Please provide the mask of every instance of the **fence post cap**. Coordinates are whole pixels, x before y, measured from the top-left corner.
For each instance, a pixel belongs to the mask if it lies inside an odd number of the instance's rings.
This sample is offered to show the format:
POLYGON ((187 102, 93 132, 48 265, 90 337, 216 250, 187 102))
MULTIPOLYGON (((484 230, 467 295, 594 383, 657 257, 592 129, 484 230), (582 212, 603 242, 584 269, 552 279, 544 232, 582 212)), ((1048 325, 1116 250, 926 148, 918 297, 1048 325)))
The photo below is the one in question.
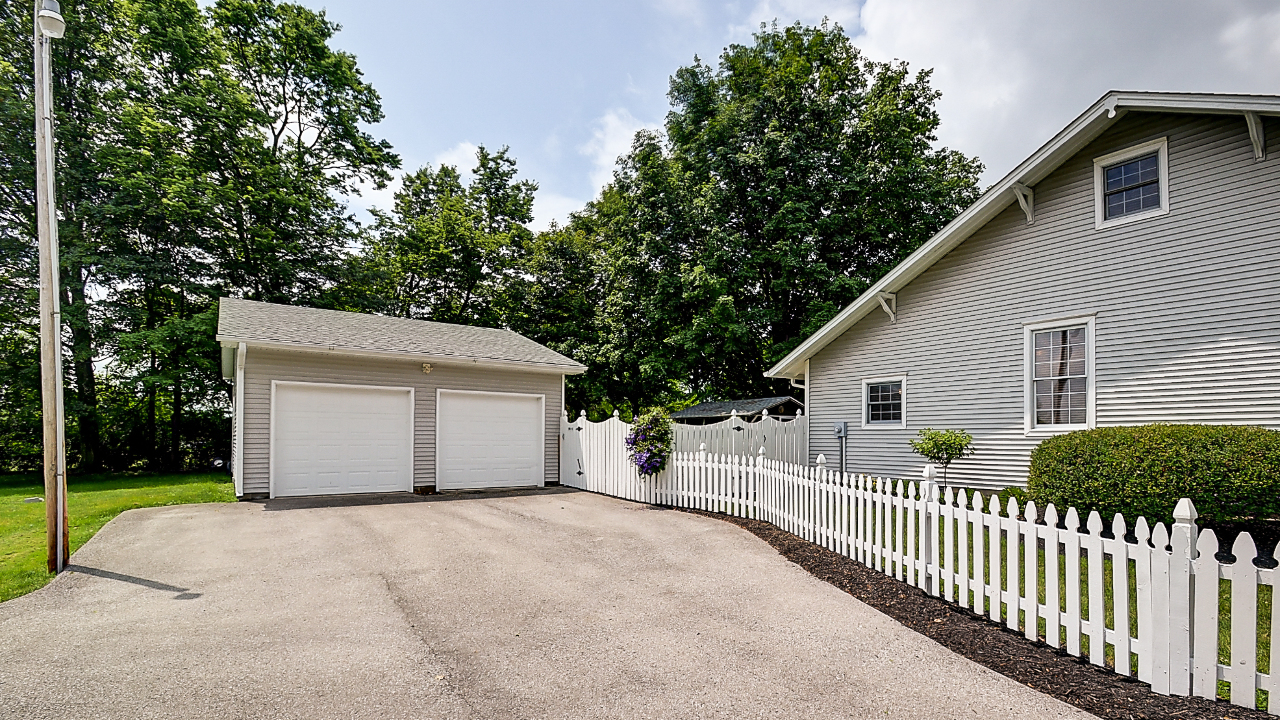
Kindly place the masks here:
POLYGON ((579 417, 586 417, 587 414, 585 409, 581 410, 580 409, 580 413, 579 417))
POLYGON ((923 498, 931 502, 936 502, 940 499, 939 490, 939 485, 931 479, 926 479, 921 484, 921 494, 923 498))
POLYGON ((764 457, 766 453, 766 450, 763 446, 758 449, 757 454, 758 456, 763 457, 764 457))
POLYGON ((797 417, 800 417, 805 415, 805 411, 803 409, 799 409, 798 411, 797 409, 797 417))
POLYGON ((1174 510, 1173 515, 1177 524, 1193 524, 1198 516, 1198 513, 1190 499, 1184 497, 1179 500, 1174 510))
POLYGON ((816 463, 820 466, 826 467, 825 466, 827 462, 825 455, 820 453, 816 459, 816 463))
POLYGON ((937 476, 937 468, 932 464, 926 464, 922 471, 922 475, 926 481, 932 482, 937 476))
POLYGON ((764 409, 760 412, 762 412, 762 417, 768 417, 769 413, 767 409, 764 409))
POLYGON ((699 448, 699 452, 705 452, 706 450, 706 444, 704 443, 700 443, 699 448))

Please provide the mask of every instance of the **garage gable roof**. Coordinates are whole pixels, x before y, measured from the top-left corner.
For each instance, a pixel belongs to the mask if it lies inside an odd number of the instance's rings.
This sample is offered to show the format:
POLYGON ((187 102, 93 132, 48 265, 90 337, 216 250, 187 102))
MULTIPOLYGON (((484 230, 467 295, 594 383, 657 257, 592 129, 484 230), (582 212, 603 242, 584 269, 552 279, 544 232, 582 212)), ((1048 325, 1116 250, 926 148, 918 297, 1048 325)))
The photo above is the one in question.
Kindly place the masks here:
POLYGON ((331 352, 357 355, 412 358, 447 363, 516 367, 579 375, 586 370, 585 366, 538 343, 509 330, 461 325, 268 303, 222 297, 219 303, 217 340, 225 344, 244 343, 248 346, 331 352))
POLYGON ((797 379, 805 375, 805 362, 849 329, 859 320, 880 306, 882 293, 896 293, 1017 200, 1017 191, 1032 187, 1077 153, 1130 111, 1164 112, 1235 115, 1245 118, 1256 146, 1261 139, 1259 115, 1280 116, 1280 96, 1110 91, 1021 164, 982 194, 980 198, 816 332, 764 374, 769 377, 797 379))

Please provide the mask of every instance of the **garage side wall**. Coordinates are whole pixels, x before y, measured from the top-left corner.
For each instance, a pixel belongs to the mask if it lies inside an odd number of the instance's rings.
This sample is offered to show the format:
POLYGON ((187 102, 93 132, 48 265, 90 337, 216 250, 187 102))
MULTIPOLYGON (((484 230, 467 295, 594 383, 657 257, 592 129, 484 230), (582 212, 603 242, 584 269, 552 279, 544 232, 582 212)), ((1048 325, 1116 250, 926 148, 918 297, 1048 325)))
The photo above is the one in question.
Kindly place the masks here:
POLYGON ((244 495, 266 495, 269 491, 271 386, 273 380, 379 386, 411 387, 415 388, 414 447, 414 487, 435 485, 436 389, 444 389, 539 394, 545 396, 545 481, 559 481, 559 436, 562 407, 562 377, 557 374, 451 365, 433 363, 430 374, 422 373, 422 362, 365 358, 335 354, 256 349, 251 347, 247 351, 245 372, 244 495))

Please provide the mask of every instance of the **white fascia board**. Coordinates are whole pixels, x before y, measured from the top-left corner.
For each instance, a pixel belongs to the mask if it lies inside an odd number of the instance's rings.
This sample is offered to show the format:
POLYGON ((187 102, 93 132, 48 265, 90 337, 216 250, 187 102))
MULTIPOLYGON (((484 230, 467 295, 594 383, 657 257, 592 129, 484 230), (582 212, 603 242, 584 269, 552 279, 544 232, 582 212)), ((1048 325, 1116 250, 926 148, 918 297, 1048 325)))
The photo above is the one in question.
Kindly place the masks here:
POLYGON ((1242 114, 1246 112, 1280 116, 1280 97, 1260 95, 1182 93, 1129 92, 1110 92, 1104 100, 1108 108, 1123 108, 1155 111, 1218 114, 1242 114))
POLYGON ((426 360, 435 363, 473 367, 487 367, 497 369, 518 369, 536 372, 570 375, 583 374, 587 367, 578 364, 570 365, 434 354, 399 351, 387 351, 326 345, 314 345, 231 337, 217 334, 216 339, 219 343, 235 345, 243 342, 250 348, 297 351, 364 357, 416 360, 420 362, 426 360))
POLYGON ((804 362, 848 329, 878 305, 877 297, 880 292, 897 292, 979 229, 1017 199, 1012 186, 1019 184, 1033 187, 1131 110, 1225 114, 1241 114, 1248 112, 1280 116, 1280 96, 1223 95, 1217 94, 1120 92, 1113 91, 1106 94, 1021 164, 985 192, 979 199, 788 355, 765 373, 766 377, 797 378, 804 374, 804 362))

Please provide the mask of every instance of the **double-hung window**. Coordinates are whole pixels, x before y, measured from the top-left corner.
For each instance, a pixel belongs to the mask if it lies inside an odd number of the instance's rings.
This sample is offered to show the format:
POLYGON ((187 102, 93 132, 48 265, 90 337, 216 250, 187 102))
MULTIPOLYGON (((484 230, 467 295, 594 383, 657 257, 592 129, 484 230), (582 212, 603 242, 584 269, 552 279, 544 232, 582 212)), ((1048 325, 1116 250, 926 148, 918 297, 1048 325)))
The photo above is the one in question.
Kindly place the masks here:
POLYGON ((1092 353, 1093 333, 1093 317, 1050 323, 1039 323, 1026 326, 1027 358, 1027 413, 1026 424, 1028 430, 1068 430, 1092 427, 1094 388, 1092 353))
POLYGON ((867 380, 863 380, 863 427, 905 427, 905 376, 896 378, 867 380))
POLYGON ((1105 215, 1108 220, 1159 208, 1162 188, 1159 179, 1158 153, 1152 153, 1125 163, 1112 166, 1105 169, 1105 215))
POLYGON ((1162 138, 1100 157, 1095 159, 1095 219, 1097 228, 1126 223, 1141 218, 1165 214, 1169 211, 1168 182, 1168 161, 1167 138, 1162 138))

